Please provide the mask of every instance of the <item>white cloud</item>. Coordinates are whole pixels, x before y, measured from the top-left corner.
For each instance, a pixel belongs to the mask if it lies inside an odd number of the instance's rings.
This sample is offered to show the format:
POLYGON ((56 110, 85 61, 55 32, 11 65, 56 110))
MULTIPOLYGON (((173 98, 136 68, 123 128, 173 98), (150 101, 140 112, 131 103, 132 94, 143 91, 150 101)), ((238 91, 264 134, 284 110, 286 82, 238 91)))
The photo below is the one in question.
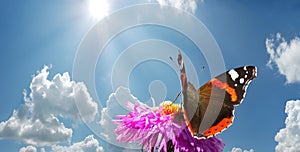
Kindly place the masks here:
POLYGON ((36 147, 32 146, 26 146, 28 147, 24 147, 20 148, 19 152, 37 152, 37 151, 36 147))
MULTIPOLYGON (((187 11, 191 11, 192 13, 196 13, 195 12, 197 8, 197 1, 199 0, 156 0, 160 5, 165 6, 169 5, 170 6, 180 9, 187 11)), ((200 0, 200 2, 202 2, 205 0, 200 0)))
POLYGON ((56 145, 52 146, 52 151, 55 152, 104 152, 104 151, 103 147, 99 146, 99 142, 92 136, 94 135, 89 135, 82 141, 75 143, 70 146, 62 146, 56 145))
POLYGON ((107 107, 102 109, 101 114, 101 119, 99 123, 100 124, 102 129, 101 131, 101 135, 107 139, 110 143, 127 148, 132 148, 130 149, 139 148, 135 146, 135 145, 119 143, 116 140, 116 136, 114 132, 115 128, 116 130, 117 125, 112 122, 113 119, 115 119, 114 116, 119 115, 124 115, 128 114, 129 110, 127 109, 126 104, 129 102, 134 104, 140 101, 135 97, 131 94, 129 89, 124 87, 119 87, 116 91, 115 93, 112 93, 106 103, 107 107))
POLYGON ((266 45, 267 51, 270 56, 270 58, 267 64, 271 69, 272 67, 273 62, 278 68, 279 69, 279 73, 285 76, 287 81, 287 83, 293 83, 297 82, 300 83, 300 38, 296 37, 289 42, 288 42, 282 37, 280 33, 277 33, 275 37, 269 38, 266 39, 266 45))
POLYGON ((98 111, 97 103, 91 98, 89 94, 85 85, 81 82, 76 83, 76 82, 70 80, 69 74, 67 72, 62 75, 57 73, 53 78, 53 80, 48 80, 49 73, 46 65, 38 75, 33 78, 30 87, 31 93, 29 94, 29 98, 25 97, 26 105, 31 109, 34 114, 34 117, 42 120, 48 117, 50 113, 54 115, 59 116, 70 119, 74 121, 78 121, 80 119, 80 115, 76 106, 76 104, 81 107, 81 118, 89 122, 93 121, 98 111))
POLYGON ((21 111, 23 110, 19 109, 15 111, 14 111, 12 116, 6 121, 0 123, 0 137, 3 138, 7 138, 19 140, 23 141, 28 144, 39 145, 49 145, 54 144, 59 142, 63 142, 70 141, 72 134, 72 129, 67 128, 62 124, 64 123, 60 123, 58 119, 52 115, 50 115, 47 119, 43 120, 38 119, 28 118, 28 115, 21 116, 21 111))
POLYGON ((285 111, 286 114, 287 112, 287 117, 285 121, 286 126, 277 133, 275 137, 275 141, 279 143, 278 144, 276 147, 276 151, 279 152, 299 152, 300 148, 300 100, 290 100, 292 101, 287 101, 285 111))
POLYGON ((46 65, 36 76, 34 76, 30 85, 30 94, 24 93, 25 104, 20 106, 19 109, 15 110, 9 119, 0 123, 0 138, 8 138, 22 141, 28 144, 43 146, 55 144, 63 142, 70 142, 73 132, 71 128, 66 128, 62 122, 58 119, 69 119, 75 123, 79 122, 80 116, 87 121, 93 121, 98 111, 97 103, 92 100, 84 84, 71 81, 68 73, 64 73, 63 75, 57 74, 54 76, 53 80, 48 80, 49 71, 46 65), (80 106, 86 107, 81 112, 82 116, 79 113, 76 106, 76 102, 80 106))
POLYGON ((251 149, 248 151, 249 150, 244 150, 244 151, 240 148, 238 148, 234 147, 231 152, 255 152, 253 151, 255 150, 251 149))

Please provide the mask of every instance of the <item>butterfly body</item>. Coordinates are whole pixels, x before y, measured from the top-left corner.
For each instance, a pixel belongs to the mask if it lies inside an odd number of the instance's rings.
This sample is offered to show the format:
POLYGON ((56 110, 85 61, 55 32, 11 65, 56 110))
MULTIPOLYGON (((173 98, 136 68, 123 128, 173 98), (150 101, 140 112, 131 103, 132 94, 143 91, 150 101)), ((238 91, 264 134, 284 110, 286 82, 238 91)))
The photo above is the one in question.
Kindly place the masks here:
POLYGON ((178 54, 178 63, 180 67, 183 101, 183 105, 182 109, 185 121, 192 135, 196 138, 206 138, 217 134, 223 131, 231 125, 233 121, 234 117, 234 107, 240 104, 242 101, 244 99, 247 87, 252 80, 256 77, 256 66, 245 66, 233 69, 226 72, 212 79, 206 83, 198 89, 195 88, 193 84, 187 81, 187 76, 185 70, 183 59, 180 52, 178 54))

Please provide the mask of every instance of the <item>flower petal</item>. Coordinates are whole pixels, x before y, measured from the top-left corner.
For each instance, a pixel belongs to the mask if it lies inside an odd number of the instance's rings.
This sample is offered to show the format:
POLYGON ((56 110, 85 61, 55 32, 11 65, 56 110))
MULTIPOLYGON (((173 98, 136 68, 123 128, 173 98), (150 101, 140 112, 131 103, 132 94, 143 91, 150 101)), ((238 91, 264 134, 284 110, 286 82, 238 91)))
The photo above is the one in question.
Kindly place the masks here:
MULTIPOLYGON (((197 139, 193 137, 186 126, 185 122, 174 122, 174 110, 166 109, 169 111, 163 111, 169 106, 166 104, 155 109, 151 108, 146 105, 139 103, 135 104, 127 104, 128 108, 132 110, 132 112, 130 112, 126 115, 114 116, 118 120, 114 120, 114 123, 119 124, 115 132, 118 135, 116 139, 120 142, 133 142, 143 146, 144 149, 151 151, 152 149, 166 152, 171 150, 167 148, 172 147, 172 151, 176 152, 187 151, 197 151, 201 152, 205 151, 220 152, 224 147, 224 143, 217 137, 213 137, 206 139, 197 139)), ((171 105, 173 109, 177 108, 173 105, 171 105)))

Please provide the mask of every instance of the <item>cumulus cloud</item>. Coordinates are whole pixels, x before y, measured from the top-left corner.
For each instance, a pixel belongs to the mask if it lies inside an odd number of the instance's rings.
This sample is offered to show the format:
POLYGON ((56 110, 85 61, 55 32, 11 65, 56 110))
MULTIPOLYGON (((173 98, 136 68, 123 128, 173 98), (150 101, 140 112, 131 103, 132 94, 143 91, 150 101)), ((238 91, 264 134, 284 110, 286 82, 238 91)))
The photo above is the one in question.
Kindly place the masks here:
POLYGON ((55 152, 104 152, 104 151, 103 147, 99 146, 99 142, 92 136, 94 135, 89 135, 82 141, 75 143, 70 146, 62 146, 56 145, 52 146, 52 151, 55 152))
POLYGON ((114 132, 117 126, 112 121, 116 115, 124 115, 128 114, 129 110, 126 108, 126 104, 129 102, 134 104, 140 101, 135 97, 131 94, 129 89, 124 87, 119 87, 116 91, 115 93, 112 93, 106 103, 106 107, 102 109, 101 114, 101 119, 99 123, 102 129, 101 130, 101 135, 106 138, 109 142, 114 144, 120 146, 133 149, 138 147, 132 144, 133 145, 127 144, 121 144, 116 141, 116 136, 114 132))
POLYGON ((32 146, 26 146, 28 147, 24 147, 20 148, 19 152, 37 152, 37 151, 36 147, 32 146))
POLYGON ((47 65, 31 81, 30 88, 31 92, 28 97, 25 97, 25 102, 26 104, 34 114, 34 118, 43 120, 48 117, 50 113, 57 116, 61 116, 75 121, 79 120, 81 115, 82 119, 89 122, 93 121, 98 111, 97 103, 91 98, 84 83, 71 81, 68 73, 58 74, 54 75, 53 80, 48 80, 49 73, 47 65), (81 107, 82 111, 79 112, 76 106, 76 104, 81 107))
MULTIPOLYGON (((180 9, 188 11, 191 11, 192 13, 196 13, 195 12, 197 8, 197 1, 199 0, 156 0, 160 5, 165 6, 170 6, 180 9)), ((200 0, 198 1, 202 2, 205 0, 200 0)))
POLYGON ((72 129, 66 128, 63 123, 59 122, 59 120, 51 114, 48 118, 44 120, 29 118, 29 116, 22 116, 20 115, 21 111, 21 109, 18 110, 14 111, 12 116, 6 121, 0 123, 0 137, 3 138, 8 138, 13 139, 20 140, 28 144, 39 145, 49 145, 57 143, 62 142, 70 141, 72 134, 72 129))
POLYGON ((86 87, 83 83, 71 81, 68 73, 60 74, 56 74, 52 80, 48 80, 49 73, 46 65, 36 76, 34 76, 30 85, 30 94, 24 93, 25 104, 22 104, 18 109, 14 111, 11 117, 6 121, 0 122, 0 138, 7 138, 19 140, 29 144, 42 146, 65 142, 70 142, 73 132, 71 128, 66 128, 64 124, 58 119, 68 119, 75 123, 79 122, 80 117, 86 121, 93 121, 97 113, 97 103, 93 101, 88 92, 86 87), (86 107, 81 112, 81 116, 75 104, 86 107))
POLYGON ((238 148, 234 147, 231 152, 254 152, 254 150, 252 149, 248 150, 250 151, 246 150, 242 150, 241 148, 238 148))
POLYGON ((287 81, 287 83, 293 83, 297 82, 300 83, 300 59, 299 61, 300 55, 300 38, 296 37, 289 42, 284 39, 279 32, 276 34, 277 35, 271 38, 267 38, 265 43, 267 51, 270 56, 270 58, 267 64, 268 67, 272 68, 274 64, 278 67, 279 73, 285 76, 287 81))
POLYGON ((290 100, 292 101, 287 101, 285 109, 285 113, 287 113, 287 117, 285 121, 285 128, 281 129, 276 135, 275 137, 275 141, 279 143, 278 144, 275 149, 276 149, 277 152, 298 152, 300 149, 300 100, 290 100))

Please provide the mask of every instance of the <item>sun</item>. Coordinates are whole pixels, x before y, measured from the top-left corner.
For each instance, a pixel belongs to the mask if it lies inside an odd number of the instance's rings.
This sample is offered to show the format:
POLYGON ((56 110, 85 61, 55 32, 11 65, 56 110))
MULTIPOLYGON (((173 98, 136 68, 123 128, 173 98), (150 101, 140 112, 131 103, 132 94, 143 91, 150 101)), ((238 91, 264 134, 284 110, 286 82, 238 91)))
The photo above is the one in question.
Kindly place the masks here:
POLYGON ((97 19, 101 19, 106 16, 108 15, 108 8, 109 6, 107 0, 89 0, 89 9, 90 13, 93 17, 93 18, 97 19))

